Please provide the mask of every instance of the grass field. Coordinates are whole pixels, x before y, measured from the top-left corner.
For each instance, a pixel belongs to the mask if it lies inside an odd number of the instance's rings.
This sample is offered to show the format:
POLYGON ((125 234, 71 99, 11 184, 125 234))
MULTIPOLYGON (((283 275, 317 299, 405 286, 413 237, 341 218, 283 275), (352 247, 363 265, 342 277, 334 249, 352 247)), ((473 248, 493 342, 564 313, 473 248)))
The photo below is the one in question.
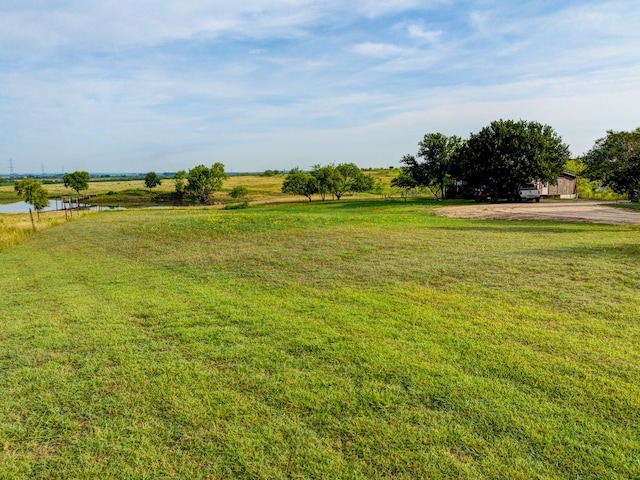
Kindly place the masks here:
MULTIPOLYGON (((175 189, 175 182, 171 179, 163 179, 161 185, 151 190, 145 188, 143 180, 133 180, 107 181, 101 179, 90 182, 88 190, 82 191, 82 195, 91 195, 94 203, 102 205, 139 207, 157 203, 167 203, 172 201, 170 195, 175 189)), ((222 191, 214 193, 214 201, 227 203, 235 201, 228 194, 235 186, 244 185, 249 191, 248 200, 253 204, 259 204, 300 200, 281 194, 281 186, 285 175, 264 176, 260 175, 239 175, 229 177, 224 183, 222 191)), ((64 187, 63 183, 43 185, 51 198, 63 196, 76 196, 75 192, 64 187)), ((398 170, 381 169, 364 172, 377 180, 382 180, 387 186, 398 170)), ((0 203, 10 203, 20 201, 11 185, 0 186, 0 203)), ((376 196, 364 193, 358 196, 371 197, 376 196)))
POLYGON ((640 227, 551 222, 483 221, 434 217, 432 203, 359 201, 267 206, 243 210, 145 210, 97 213, 42 231, 19 244, 0 251, 0 478, 593 478, 640 478, 640 227))

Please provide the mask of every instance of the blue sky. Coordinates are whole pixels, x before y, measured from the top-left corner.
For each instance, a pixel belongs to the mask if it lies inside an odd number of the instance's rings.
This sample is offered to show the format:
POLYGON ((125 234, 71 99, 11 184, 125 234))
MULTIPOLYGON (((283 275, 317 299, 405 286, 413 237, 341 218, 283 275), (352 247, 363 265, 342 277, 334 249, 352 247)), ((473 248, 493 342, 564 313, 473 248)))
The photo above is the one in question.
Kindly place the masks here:
POLYGON ((8 172, 10 158, 16 172, 55 173, 64 171, 117 172, 173 171, 221 161, 229 171, 259 171, 352 161, 362 167, 397 166, 402 154, 415 152, 424 133, 433 132, 466 137, 497 118, 533 120, 551 125, 578 156, 609 130, 632 130, 640 125, 640 2, 620 1, 532 1, 363 0, 356 3, 306 0, 183 1, 120 0, 85 2, 78 0, 1 0, 0 13, 0 174, 8 172))

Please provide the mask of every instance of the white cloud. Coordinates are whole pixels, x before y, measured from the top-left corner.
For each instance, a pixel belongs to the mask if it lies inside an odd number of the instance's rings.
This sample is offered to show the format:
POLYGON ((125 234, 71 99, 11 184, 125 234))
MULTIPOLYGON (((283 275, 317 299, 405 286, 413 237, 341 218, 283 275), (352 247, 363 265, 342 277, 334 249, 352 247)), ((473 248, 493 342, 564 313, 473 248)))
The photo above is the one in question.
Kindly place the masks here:
POLYGON ((408 31, 411 36, 421 41, 424 41, 430 43, 434 43, 438 41, 442 35, 442 31, 425 30, 421 27, 417 25, 408 25, 408 31))
POLYGON ((406 53, 407 49, 396 46, 397 45, 370 42, 366 42, 354 46, 353 49, 356 53, 372 57, 381 58, 386 58, 399 56, 406 53))
POLYGON ((140 0, 101 2, 24 2, 18 7, 0 6, 0 144, 6 157, 39 172, 41 163, 99 162, 100 169, 109 160, 119 170, 171 170, 216 159, 234 158, 236 169, 288 168, 326 161, 354 161, 363 165, 392 165, 429 130, 465 136, 497 118, 523 118, 551 124, 570 143, 574 153, 581 153, 609 128, 623 130, 638 127, 636 105, 640 104, 640 7, 619 0, 600 4, 581 2, 551 6, 534 2, 516 5, 504 0, 482 1, 483 9, 460 7, 460 2, 365 0, 354 5, 332 0, 248 0, 235 3, 205 0, 193 0, 179 4, 140 0))

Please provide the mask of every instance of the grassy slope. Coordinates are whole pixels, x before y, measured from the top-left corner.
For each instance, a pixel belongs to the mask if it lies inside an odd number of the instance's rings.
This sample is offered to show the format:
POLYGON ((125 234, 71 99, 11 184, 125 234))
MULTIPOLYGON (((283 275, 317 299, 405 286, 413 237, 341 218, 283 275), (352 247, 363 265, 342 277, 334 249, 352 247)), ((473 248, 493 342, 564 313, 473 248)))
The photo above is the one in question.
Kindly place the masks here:
POLYGON ((41 233, 28 242, 0 252, 0 288, 3 300, 0 322, 0 478, 182 477, 295 478, 632 478, 640 476, 640 324, 639 228, 564 223, 476 221, 433 217, 429 203, 342 203, 266 207, 240 211, 146 211, 104 212, 41 233))

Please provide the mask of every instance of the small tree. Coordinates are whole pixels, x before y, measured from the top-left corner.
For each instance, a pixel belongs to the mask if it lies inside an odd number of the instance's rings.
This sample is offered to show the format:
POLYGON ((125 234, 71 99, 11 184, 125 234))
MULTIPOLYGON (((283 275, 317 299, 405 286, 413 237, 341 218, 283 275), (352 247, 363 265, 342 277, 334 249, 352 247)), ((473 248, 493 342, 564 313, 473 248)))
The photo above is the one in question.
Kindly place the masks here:
POLYGON ((294 168, 288 173, 283 182, 281 189, 283 193, 295 195, 302 195, 308 198, 310 203, 312 200, 312 195, 318 192, 317 182, 316 178, 308 172, 304 172, 297 168, 294 168))
POLYGON ((248 195, 249 191, 247 187, 242 185, 238 185, 238 186, 233 187, 229 194, 231 198, 238 199, 243 199, 248 195))
POLYGON ((365 174, 353 163, 348 163, 344 164, 341 164, 336 167, 337 174, 336 179, 333 185, 333 194, 339 201, 345 192, 364 192, 372 189, 374 182, 373 178, 365 174))
MULTIPOLYGON (((391 182, 391 187, 399 189, 401 197, 406 201, 409 191, 419 186, 415 179, 410 173, 403 169, 398 177, 395 177, 391 182)), ((403 161, 409 157, 416 159, 411 155, 406 155, 403 157, 403 161)))
MULTIPOLYGON (((30 178, 26 178, 15 182, 14 189, 19 197, 23 198, 25 202, 33 206, 39 216, 40 211, 49 205, 48 192, 44 188, 40 182, 30 178)), ((31 219, 32 227, 35 231, 35 225, 31 208, 29 208, 30 217, 31 219)))
POLYGON ((189 170, 187 177, 187 191, 202 204, 206 204, 210 202, 210 198, 214 192, 222 189, 223 183, 227 176, 224 170, 224 165, 219 162, 215 162, 210 169, 203 165, 199 165, 189 170))
POLYGON ((161 185, 161 180, 159 176, 153 171, 151 171, 146 174, 144 182, 146 187, 150 189, 151 190, 157 186, 161 185))
POLYGON ((76 191, 79 196, 81 190, 85 190, 88 189, 90 178, 89 172, 84 171, 76 171, 72 173, 68 173, 63 176, 63 183, 65 187, 76 191))
POLYGON ((181 200, 184 196, 185 190, 186 170, 178 170, 174 176, 175 188, 175 193, 177 197, 181 200))
POLYGON ((412 177, 417 185, 427 187, 433 194, 436 199, 444 199, 447 185, 452 182, 451 172, 455 155, 463 141, 455 135, 448 137, 440 133, 429 133, 424 135, 423 139, 419 144, 418 156, 424 160, 419 163, 413 155, 405 155, 400 162, 404 164, 403 172, 412 177))

